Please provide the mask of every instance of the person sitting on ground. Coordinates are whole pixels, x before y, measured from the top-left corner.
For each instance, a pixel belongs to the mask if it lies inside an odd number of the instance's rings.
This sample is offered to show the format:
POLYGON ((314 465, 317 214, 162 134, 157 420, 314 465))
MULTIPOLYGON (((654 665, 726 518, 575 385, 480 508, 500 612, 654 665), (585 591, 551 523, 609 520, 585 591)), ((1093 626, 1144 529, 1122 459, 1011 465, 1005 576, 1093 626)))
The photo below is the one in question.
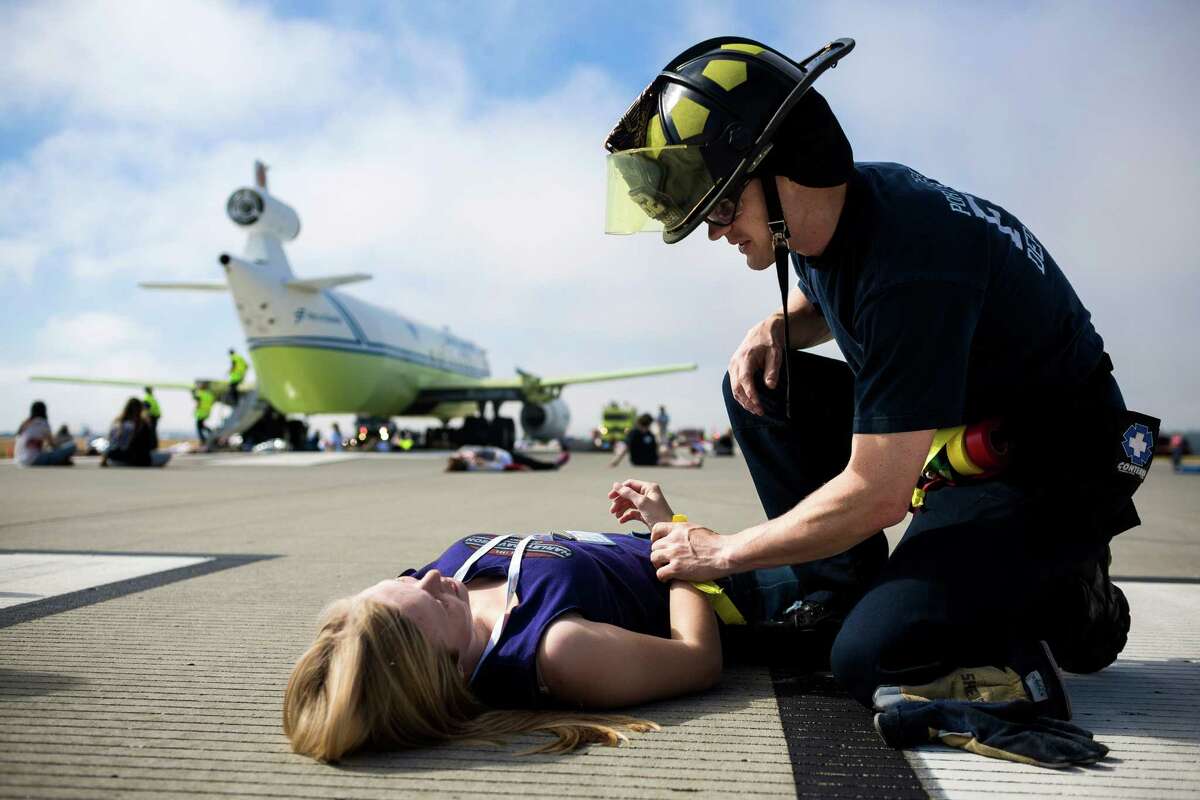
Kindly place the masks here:
POLYGON ((156 438, 152 425, 146 416, 144 404, 137 397, 130 397, 124 407, 120 416, 114 420, 109 436, 109 445, 100 462, 101 467, 114 466, 163 467, 170 460, 171 454, 154 450, 156 438))
POLYGON ((502 448, 473 446, 469 445, 461 448, 448 457, 446 471, 536 471, 557 470, 570 460, 570 452, 564 449, 553 462, 544 462, 519 452, 511 452, 502 448))
POLYGON ((46 404, 40 400, 32 403, 29 416, 19 427, 14 447, 14 461, 21 466, 48 466, 69 465, 73 463, 72 457, 77 449, 73 439, 55 447, 52 430, 48 422, 46 404))
POLYGON ((69 442, 74 442, 74 437, 70 432, 69 428, 66 424, 62 424, 56 432, 53 441, 53 446, 57 448, 66 444, 69 442))
POLYGON ((698 454, 692 457, 676 457, 669 447, 666 452, 660 452, 658 441, 651 429, 653 418, 648 414, 642 414, 636 421, 635 427, 629 431, 624 441, 617 444, 616 452, 609 466, 616 467, 622 462, 626 454, 629 454, 631 463, 635 466, 687 467, 700 467, 703 463, 703 454, 698 454))

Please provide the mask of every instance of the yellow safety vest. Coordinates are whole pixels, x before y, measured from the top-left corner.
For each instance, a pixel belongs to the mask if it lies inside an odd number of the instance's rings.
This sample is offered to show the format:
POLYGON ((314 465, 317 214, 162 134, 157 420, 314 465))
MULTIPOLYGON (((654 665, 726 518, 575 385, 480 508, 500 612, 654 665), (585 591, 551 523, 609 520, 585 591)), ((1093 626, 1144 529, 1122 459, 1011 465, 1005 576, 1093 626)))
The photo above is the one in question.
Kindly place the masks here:
POLYGON ((151 394, 148 393, 144 396, 143 401, 147 408, 148 414, 153 418, 157 418, 161 416, 161 408, 156 398, 151 394))
POLYGON ((210 414, 213 405, 215 401, 215 396, 211 391, 204 389, 198 389, 193 392, 197 405, 195 412, 195 418, 198 420, 206 420, 210 414))
POLYGON ((234 353, 231 357, 231 366, 228 375, 230 382, 240 382, 245 376, 248 366, 246 360, 238 354, 234 353))

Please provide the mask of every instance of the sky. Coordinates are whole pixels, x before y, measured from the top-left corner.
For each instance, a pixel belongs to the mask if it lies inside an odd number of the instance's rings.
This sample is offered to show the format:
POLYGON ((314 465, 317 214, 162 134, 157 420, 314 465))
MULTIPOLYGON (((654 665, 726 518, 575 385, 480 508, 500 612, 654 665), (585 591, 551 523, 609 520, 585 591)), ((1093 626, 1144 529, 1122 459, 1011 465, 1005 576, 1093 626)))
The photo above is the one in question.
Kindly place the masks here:
MULTIPOLYGON (((244 342, 228 296, 143 291, 138 280, 218 281, 217 254, 241 251, 244 239, 223 214, 229 192, 250 182, 256 157, 270 165, 270 191, 299 212, 303 232, 286 250, 301 278, 364 271, 376 277, 345 292, 463 336, 486 348, 494 376, 512 375, 515 367, 545 375, 695 361, 696 373, 567 388, 574 434, 589 432, 609 398, 651 410, 664 403, 675 426, 725 427, 720 378, 744 333, 779 303, 773 271, 750 272, 734 249, 698 234, 669 247, 655 235, 603 236, 604 136, 641 88, 678 52, 711 35, 746 35, 800 58, 834 37, 855 37, 857 49, 819 82, 862 161, 896 161, 1009 209, 1036 233, 1068 276, 1104 337, 1128 404, 1164 419, 1164 429, 1199 428, 1200 192, 1200 109, 1195 90, 1200 3, 901 3, 689 2, 233 2, 229 0, 125 0, 118 2, 5 2, 0 28, 0 430, 16 429, 34 398, 47 401, 52 423, 104 430, 128 391, 30 383, 32 373, 183 381, 225 375, 227 348, 244 342)), ((162 393, 166 429, 190 431, 192 402, 186 393, 162 393)))

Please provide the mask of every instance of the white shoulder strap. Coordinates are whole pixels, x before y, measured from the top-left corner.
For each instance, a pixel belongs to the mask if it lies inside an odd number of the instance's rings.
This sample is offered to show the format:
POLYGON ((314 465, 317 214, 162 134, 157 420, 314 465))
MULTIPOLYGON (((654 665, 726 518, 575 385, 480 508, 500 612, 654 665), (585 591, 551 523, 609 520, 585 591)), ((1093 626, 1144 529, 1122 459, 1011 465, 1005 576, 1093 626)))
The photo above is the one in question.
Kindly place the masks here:
POLYGON ((495 537, 490 540, 469 557, 458 569, 454 574, 453 579, 460 582, 464 581, 467 574, 472 566, 481 558, 502 542, 511 537, 506 534, 502 534, 495 537))
MULTIPOLYGON (((469 682, 473 682, 481 666, 497 644, 501 636, 508 617, 509 607, 516 592, 523 555, 528 544, 535 539, 534 535, 523 537, 514 550, 509 566, 506 592, 503 610, 493 628, 487 644, 476 665, 469 682)), ((488 543, 486 549, 490 549, 508 537, 500 536, 488 543)), ((469 561, 467 566, 484 553, 486 548, 481 548, 469 561)), ((465 575, 465 570, 461 567, 460 571, 465 575)))

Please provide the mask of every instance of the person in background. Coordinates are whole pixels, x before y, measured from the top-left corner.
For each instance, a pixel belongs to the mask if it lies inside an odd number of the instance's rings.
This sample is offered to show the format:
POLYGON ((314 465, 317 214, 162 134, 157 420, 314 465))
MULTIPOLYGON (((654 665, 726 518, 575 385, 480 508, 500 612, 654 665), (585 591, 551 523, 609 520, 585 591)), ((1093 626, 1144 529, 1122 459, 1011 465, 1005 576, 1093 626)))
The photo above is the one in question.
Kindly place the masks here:
POLYGON ((246 360, 232 348, 229 348, 230 366, 228 374, 230 405, 235 407, 238 402, 240 396, 239 391, 239 385, 244 380, 248 367, 246 360))
POLYGON ((656 421, 658 426, 658 435, 661 441, 665 443, 670 442, 669 433, 669 424, 670 418, 666 410, 664 405, 660 405, 656 421))
POLYGON ((142 401, 135 397, 129 397, 121 413, 113 422, 109 435, 109 446, 101 458, 100 467, 115 466, 158 467, 165 466, 170 459, 170 453, 155 452, 156 437, 142 401))
POLYGON ((610 463, 610 467, 617 467, 629 453, 631 463, 635 466, 692 467, 700 467, 703 463, 703 454, 688 458, 676 457, 667 453, 661 453, 657 439, 651 430, 651 425, 655 420, 648 414, 642 414, 636 421, 635 427, 629 432, 624 441, 617 444, 615 456, 610 463))
POLYGON ((462 447, 449 457, 446 471, 538 471, 557 470, 571 459, 569 451, 563 450, 553 462, 543 462, 519 452, 511 452, 502 448, 469 446, 462 447))
POLYGON ((157 450, 158 442, 157 431, 159 419, 161 415, 161 408, 154 394, 151 385, 144 387, 144 395, 142 401, 145 407, 147 420, 154 435, 154 443, 153 447, 157 450))
POLYGON ((344 438, 338 423, 334 422, 331 430, 329 444, 329 449, 336 451, 343 451, 344 443, 344 438))
POLYGON ((1182 434, 1176 433, 1171 436, 1169 440, 1170 451, 1173 468, 1176 472, 1181 470, 1185 439, 1182 434))
POLYGON ((51 427, 48 422, 46 404, 40 400, 32 403, 29 416, 19 427, 14 447, 14 461, 21 466, 47 466, 70 465, 76 449, 75 441, 69 441, 59 446, 55 446, 51 427))
POLYGON ((57 448, 69 442, 73 442, 74 438, 66 424, 62 424, 55 434, 53 442, 53 446, 57 448))
POLYGON ((211 413, 215 398, 206 381, 200 381, 192 391, 192 395, 196 403, 195 415, 197 435, 201 445, 207 445, 209 437, 209 431, 206 422, 211 413))

